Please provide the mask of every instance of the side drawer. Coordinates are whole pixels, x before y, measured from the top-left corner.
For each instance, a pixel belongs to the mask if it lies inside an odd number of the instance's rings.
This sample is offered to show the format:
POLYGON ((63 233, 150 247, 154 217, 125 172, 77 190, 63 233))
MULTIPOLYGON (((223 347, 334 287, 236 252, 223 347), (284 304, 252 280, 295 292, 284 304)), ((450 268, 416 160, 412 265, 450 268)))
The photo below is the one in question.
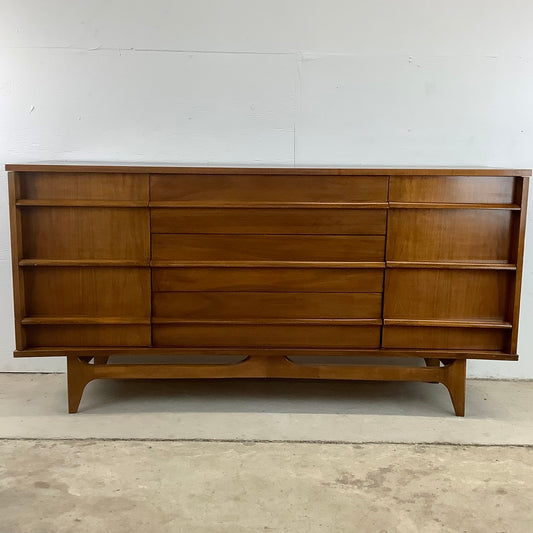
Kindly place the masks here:
POLYGON ((220 347, 299 348, 378 348, 380 343, 380 336, 381 326, 359 326, 347 325, 343 326, 299 325, 229 325, 198 324, 194 325, 153 325, 153 340, 154 346, 206 347, 220 347))
POLYGON ((393 202, 412 203, 466 203, 489 204, 511 204, 519 202, 516 196, 518 178, 510 177, 481 177, 459 176, 391 176, 390 181, 389 200, 393 202))
POLYGON ((150 268, 106 267, 85 267, 32 267, 24 269, 25 316, 52 317, 133 317, 137 318, 150 317, 150 268))
POLYGON ((160 292, 153 295, 153 316, 181 319, 281 319, 285 318, 308 319, 358 319, 362 318, 381 319, 381 293, 310 293, 224 292, 188 292, 184 293, 168 292, 160 292))
POLYGON ((238 291, 299 292, 382 292, 383 284, 383 269, 335 268, 238 268, 228 267, 223 268, 203 267, 197 267, 163 268, 152 268, 152 291, 225 291, 234 292, 238 291))
POLYGON ((387 209, 294 209, 210 208, 206 209, 202 208, 152 208, 151 213, 151 233, 198 233, 221 234, 342 234, 385 235, 387 209))
POLYGON ((148 261, 150 249, 149 209, 141 208, 67 207, 28 207, 21 212, 23 258, 32 259, 73 260, 113 260, 148 261))
POLYGON ((391 209, 389 213, 387 249, 387 261, 425 262, 440 261, 513 263, 512 250, 513 212, 508 210, 468 209, 391 209))
POLYGON ((253 235, 192 235, 152 234, 152 260, 157 261, 271 261, 328 262, 380 262, 384 261, 385 238, 381 236, 323 236, 293 235, 289 236, 253 235))
POLYGON ((510 330, 457 327, 398 326, 384 326, 382 348, 409 349, 441 349, 506 351, 510 336, 510 330))
POLYGON ((238 203, 256 202, 261 203, 344 203, 387 202, 388 192, 388 176, 382 176, 290 175, 222 175, 196 174, 192 175, 182 174, 155 174, 150 176, 151 202, 180 202, 203 203, 207 202, 238 203))
POLYGON ((453 270, 398 268, 391 268, 386 270, 384 305, 384 318, 417 319, 444 319, 510 321, 510 316, 515 274, 511 271, 497 270, 453 270))
POLYGON ((144 202, 148 207, 149 195, 149 174, 113 173, 48 172, 47 172, 26 172, 20 173, 20 200, 62 200, 85 201, 129 201, 144 202))
POLYGON ((87 347, 150 346, 151 338, 150 325, 80 325, 48 325, 33 325, 25 326, 27 348, 38 347, 87 347))

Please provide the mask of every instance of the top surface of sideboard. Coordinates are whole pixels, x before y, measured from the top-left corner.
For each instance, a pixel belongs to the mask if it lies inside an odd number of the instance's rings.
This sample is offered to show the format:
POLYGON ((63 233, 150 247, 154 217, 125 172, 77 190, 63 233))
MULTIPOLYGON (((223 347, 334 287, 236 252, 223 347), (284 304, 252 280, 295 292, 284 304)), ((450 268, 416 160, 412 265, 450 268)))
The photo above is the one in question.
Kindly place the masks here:
POLYGON ((368 168, 360 167, 265 167, 261 166, 223 167, 196 167, 176 166, 161 164, 135 166, 110 163, 86 163, 70 164, 58 162, 48 163, 20 164, 6 164, 5 171, 36 172, 48 171, 53 172, 75 172, 144 173, 207 174, 245 174, 251 171, 255 174, 269 174, 292 175, 296 174, 323 175, 379 175, 398 176, 402 175, 425 176, 517 176, 526 177, 531 176, 531 169, 521 169, 470 167, 397 167, 393 168, 381 167, 372 167, 368 168))

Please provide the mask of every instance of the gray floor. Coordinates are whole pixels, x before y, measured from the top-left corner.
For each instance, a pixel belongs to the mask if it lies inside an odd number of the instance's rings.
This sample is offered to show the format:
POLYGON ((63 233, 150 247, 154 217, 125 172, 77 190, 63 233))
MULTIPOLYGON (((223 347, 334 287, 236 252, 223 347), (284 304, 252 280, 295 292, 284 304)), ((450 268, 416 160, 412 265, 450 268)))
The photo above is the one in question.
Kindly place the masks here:
POLYGON ((405 533, 425 532, 482 533, 530 533, 533 529, 533 448, 517 448, 374 444, 362 445, 332 444, 108 441, 0 441, 0 455, 3 465, 0 486, 0 532, 5 533, 69 533, 73 532, 126 533, 248 533, 252 532, 405 533))
POLYGON ((182 439, 284 441, 430 443, 533 445, 533 381, 468 380, 466 418, 455 418, 447 390, 440 384, 408 383, 236 380, 175 381, 94 381, 86 388, 78 414, 67 415, 65 375, 61 374, 0 374, 0 438, 182 439))
POLYGON ((455 418, 446 389, 440 385, 420 384, 288 381, 96 381, 87 387, 79 415, 66 415, 65 375, 58 374, 0 374, 0 533, 140 532, 161 533, 276 532, 435 533, 529 533, 533 532, 533 382, 517 382, 469 380, 467 390, 467 418, 455 418))

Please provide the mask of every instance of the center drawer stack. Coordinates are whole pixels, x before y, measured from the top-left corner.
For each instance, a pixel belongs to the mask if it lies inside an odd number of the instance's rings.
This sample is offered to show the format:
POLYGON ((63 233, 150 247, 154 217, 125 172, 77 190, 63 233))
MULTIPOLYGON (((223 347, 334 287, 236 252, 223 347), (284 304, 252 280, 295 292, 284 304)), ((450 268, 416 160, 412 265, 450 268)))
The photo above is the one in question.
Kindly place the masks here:
POLYGON ((232 348, 312 348, 319 349, 380 348, 387 209, 388 178, 384 176, 351 176, 322 171, 309 175, 273 173, 236 174, 154 174, 150 176, 150 202, 152 245, 152 344, 159 347, 232 348))

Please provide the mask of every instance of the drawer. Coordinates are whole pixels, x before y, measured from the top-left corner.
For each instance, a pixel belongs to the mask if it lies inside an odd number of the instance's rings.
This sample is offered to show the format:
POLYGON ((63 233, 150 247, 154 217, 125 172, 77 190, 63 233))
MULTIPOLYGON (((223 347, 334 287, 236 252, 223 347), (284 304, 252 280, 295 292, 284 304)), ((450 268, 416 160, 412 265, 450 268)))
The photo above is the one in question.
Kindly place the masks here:
POLYGON ((285 261, 308 262, 383 262, 384 256, 385 238, 380 236, 315 236, 225 235, 191 235, 153 234, 152 239, 152 260, 157 261, 266 261, 281 262, 285 261))
POLYGON ((514 293, 514 272, 495 270, 452 270, 396 268, 387 270, 385 285, 384 318, 417 319, 444 319, 510 321, 511 304, 514 293))
POLYGON ((150 272, 149 268, 105 267, 34 267, 25 269, 24 274, 25 311, 27 317, 74 317, 78 316, 97 317, 150 317, 150 272))
POLYGON ((160 292, 153 295, 153 316, 181 319, 273 319, 296 318, 302 319, 337 318, 356 319, 360 318, 381 319, 381 293, 278 293, 256 292, 190 292, 186 293, 160 292))
POLYGON ((391 176, 389 198, 390 202, 437 203, 453 203, 506 204, 519 203, 516 196, 518 178, 510 177, 481 177, 459 176, 391 176))
POLYGON ((396 326, 383 326, 383 348, 410 349, 433 349, 470 350, 507 351, 510 335, 510 330, 457 327, 396 326))
POLYGON ((153 208, 151 212, 151 229, 153 233, 197 233, 220 234, 342 234, 385 235, 387 209, 291 209, 209 208, 177 208, 173 209, 153 208))
POLYGON ((257 202, 262 203, 342 203, 387 202, 388 192, 388 176, 349 176, 321 175, 317 176, 301 175, 214 175, 202 174, 188 175, 184 174, 176 175, 157 174, 150 177, 151 201, 182 202, 202 203, 206 202, 239 203, 257 202))
POLYGON ((242 291, 296 292, 382 292, 384 269, 334 268, 239 268, 227 267, 223 268, 201 267, 192 268, 182 267, 178 268, 152 268, 152 291, 227 291, 231 292, 242 291))
POLYGON ((153 325, 153 340, 154 346, 196 347, 218 347, 299 348, 378 348, 380 343, 380 334, 381 328, 377 326, 359 326, 347 325, 343 326, 291 325, 228 325, 199 324, 195 325, 153 325))
POLYGON ((150 346, 151 340, 150 325, 70 325, 63 324, 59 325, 33 325, 24 327, 26 336, 27 347, 89 347, 150 346))
POLYGON ((391 209, 389 213, 388 228, 387 261, 439 261, 513 263, 514 259, 511 255, 514 212, 506 210, 464 209, 391 209))
POLYGON ((20 198, 31 200, 81 200, 88 201, 92 200, 117 201, 144 201, 148 206, 149 194, 149 174, 109 173, 43 172, 25 172, 20 174, 20 198))
POLYGON ((150 246, 149 209, 110 208, 96 207, 32 207, 24 209, 21 213, 21 223, 23 239, 23 258, 32 259, 77 260, 116 260, 149 261, 150 246))

